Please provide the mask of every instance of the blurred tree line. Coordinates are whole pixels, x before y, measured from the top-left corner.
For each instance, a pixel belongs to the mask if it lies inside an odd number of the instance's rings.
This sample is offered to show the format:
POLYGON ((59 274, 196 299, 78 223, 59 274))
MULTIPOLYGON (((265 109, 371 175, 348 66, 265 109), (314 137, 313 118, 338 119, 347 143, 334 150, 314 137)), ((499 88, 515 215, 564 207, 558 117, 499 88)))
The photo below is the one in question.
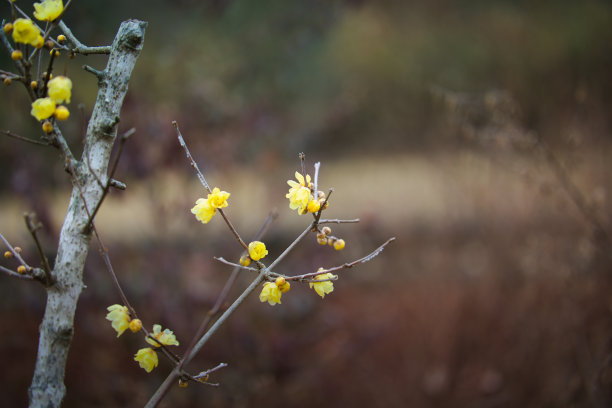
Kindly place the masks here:
MULTIPOLYGON (((303 0, 294 1, 270 0, 255 2, 236 0, 127 2, 114 0, 100 2, 75 2, 65 17, 80 38, 92 45, 109 43, 120 19, 137 18, 150 21, 146 47, 137 66, 122 118, 122 128, 136 127, 138 132, 128 145, 121 171, 138 177, 183 160, 169 124, 176 118, 192 141, 195 154, 203 153, 213 167, 239 162, 270 162, 294 157, 297 151, 306 151, 319 157, 394 152, 421 149, 453 149, 458 141, 440 124, 442 107, 432 102, 431 87, 478 94, 493 90, 507 90, 521 107, 521 122, 551 139, 563 142, 568 127, 577 124, 596 141, 609 131, 612 88, 612 4, 604 1, 550 1, 536 2, 509 0, 460 2, 426 1, 422 2, 303 0)), ((55 153, 2 138, 0 153, 0 191, 10 190, 29 195, 24 181, 35 175, 43 187, 65 182, 62 168, 55 163, 55 153)), ((68 62, 63 68, 74 78, 74 99, 83 106, 81 114, 74 113, 70 135, 77 146, 94 100, 95 79, 68 62)), ((3 88, 2 128, 29 135, 37 134, 37 125, 23 113, 27 102, 21 90, 3 88)), ((95 67, 103 60, 90 55, 88 63, 95 67)), ((2 56, 2 66, 10 66, 6 56, 2 56)), ((2 4, 2 13, 7 16, 8 5, 2 4)))

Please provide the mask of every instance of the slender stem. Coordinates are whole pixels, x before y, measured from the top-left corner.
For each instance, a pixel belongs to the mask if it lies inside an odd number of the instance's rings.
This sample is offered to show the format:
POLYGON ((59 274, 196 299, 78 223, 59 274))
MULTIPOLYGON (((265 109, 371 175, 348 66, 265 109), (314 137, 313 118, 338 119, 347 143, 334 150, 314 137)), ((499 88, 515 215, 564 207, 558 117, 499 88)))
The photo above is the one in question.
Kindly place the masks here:
POLYGON ((0 266, 0 271, 2 271, 9 275, 9 276, 25 280, 34 280, 34 277, 30 275, 24 274, 19 274, 19 273, 9 269, 2 266, 0 266))
POLYGON ((299 242, 304 239, 307 234, 311 231, 314 226, 315 228, 315 224, 314 222, 306 228, 294 241, 294 242, 287 247, 284 252, 280 255, 269 265, 267 269, 271 270, 289 253, 292 249, 296 247, 299 242))
POLYGON ((174 121, 172 123, 176 130, 178 139, 181 146, 185 151, 185 153, 191 165, 195 170, 200 181, 205 188, 209 193, 213 193, 210 187, 192 156, 183 138, 177 123, 178 122, 174 121))
MULTIPOLYGON (((265 275, 263 270, 258 276, 233 303, 219 318, 210 328, 195 346, 189 355, 186 354, 184 358, 185 364, 189 363, 192 359, 206 343, 210 338, 218 329, 236 310, 242 303, 254 290, 262 281, 265 275)), ((170 373, 162 384, 148 402, 145 407, 149 408, 156 407, 167 392, 172 384, 179 375, 180 372, 177 367, 170 373)))
POLYGON ((314 193, 315 201, 318 197, 318 181, 319 171, 321 163, 319 162, 318 162, 314 164, 315 171, 314 176, 314 193))
POLYGON ((1 130, 0 133, 5 134, 5 135, 15 139, 19 140, 33 144, 45 146, 49 146, 49 143, 43 142, 25 137, 17 134, 15 134, 7 130, 1 130))
POLYGON ((324 224, 333 223, 337 224, 346 223, 356 223, 360 222, 360 219, 358 218, 354 219, 350 219, 346 220, 340 219, 323 219, 318 222, 318 224, 324 224))
MULTIPOLYGON (((376 249, 369 254, 355 261, 338 266, 330 268, 315 272, 299 275, 294 276, 286 278, 288 280, 301 280, 321 274, 330 272, 334 272, 343 269, 351 268, 358 264, 365 263, 371 260, 379 254, 388 244, 396 239, 395 237, 392 237, 376 249)), ((318 282, 322 282, 325 280, 320 280, 318 282)))
POLYGON ((84 55, 91 54, 109 54, 112 46, 107 46, 89 47, 84 45, 76 38, 72 32, 64 22, 60 20, 58 26, 74 46, 71 50, 72 52, 79 53, 84 55))
POLYGON ((46 278, 47 282, 52 282, 51 268, 45 255, 41 244, 39 240, 36 232, 43 224, 39 223, 35 226, 32 221, 32 214, 25 214, 24 219, 28 230, 32 236, 34 240, 40 258, 42 263, 46 278))

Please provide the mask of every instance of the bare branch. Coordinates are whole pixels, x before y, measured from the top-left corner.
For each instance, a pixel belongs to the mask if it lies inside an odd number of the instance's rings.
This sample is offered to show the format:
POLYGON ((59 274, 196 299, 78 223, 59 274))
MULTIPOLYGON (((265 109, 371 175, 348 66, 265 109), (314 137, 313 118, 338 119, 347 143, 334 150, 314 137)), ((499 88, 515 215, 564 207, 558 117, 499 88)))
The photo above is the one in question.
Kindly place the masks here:
POLYGON ((37 232, 42 226, 41 222, 35 225, 32 219, 35 215, 26 213, 24 216, 25 223, 27 228, 34 240, 45 274, 47 283, 51 283, 52 281, 51 268, 45 255, 40 242, 37 235, 37 232))
POLYGON ((247 270, 255 272, 259 272, 259 269, 245 266, 235 263, 226 260, 222 257, 213 257, 215 260, 230 266, 234 266, 235 268, 247 270))
POLYGON ((83 45, 74 35, 70 29, 66 25, 63 21, 60 21, 58 26, 74 46, 70 51, 81 54, 85 55, 92 54, 110 54, 111 46, 103 46, 91 47, 83 45))
MULTIPOLYGON (((343 264, 339 266, 326 269, 311 273, 289 277, 285 278, 288 280, 303 280, 307 278, 326 273, 338 271, 344 269, 351 268, 356 265, 368 262, 378 255, 388 244, 396 239, 395 237, 392 237, 372 252, 364 257, 352 262, 343 264)), ((322 282, 322 280, 316 282, 322 282)))
POLYGON ((328 224, 333 223, 337 224, 346 223, 356 223, 360 222, 360 219, 358 218, 354 219, 349 219, 345 220, 341 219, 324 219, 319 221, 318 224, 328 224))
POLYGON ((1 133, 12 138, 36 145, 47 146, 51 145, 47 142, 44 142, 33 139, 28 138, 11 132, 12 131, 4 130, 0 130, 0 134, 1 133))
POLYGON ((16 278, 26 280, 34 280, 34 277, 28 274, 19 274, 19 273, 9 269, 2 266, 0 266, 0 271, 4 272, 10 276, 16 278))

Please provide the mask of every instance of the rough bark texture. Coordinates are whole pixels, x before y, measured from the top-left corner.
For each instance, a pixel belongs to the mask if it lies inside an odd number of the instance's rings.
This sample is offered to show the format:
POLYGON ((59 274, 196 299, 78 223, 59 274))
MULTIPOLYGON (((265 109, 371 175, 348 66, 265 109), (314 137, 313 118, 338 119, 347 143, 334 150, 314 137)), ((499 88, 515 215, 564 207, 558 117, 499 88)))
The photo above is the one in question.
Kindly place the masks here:
POLYGON ((29 389, 30 407, 59 407, 65 394, 64 376, 66 361, 74 330, 73 324, 77 302, 83 287, 83 270, 91 239, 91 232, 86 228, 88 219, 81 194, 87 203, 87 208, 92 211, 102 196, 103 189, 94 175, 103 183, 107 182, 107 173, 110 155, 116 137, 120 111, 132 71, 142 48, 146 26, 145 22, 131 20, 122 23, 113 43, 107 66, 99 75, 99 91, 87 132, 85 146, 81 160, 72 164, 75 178, 79 185, 74 185, 68 209, 61 232, 57 255, 53 272, 55 283, 47 289, 47 301, 44 317, 41 324, 37 359, 32 382, 29 389))

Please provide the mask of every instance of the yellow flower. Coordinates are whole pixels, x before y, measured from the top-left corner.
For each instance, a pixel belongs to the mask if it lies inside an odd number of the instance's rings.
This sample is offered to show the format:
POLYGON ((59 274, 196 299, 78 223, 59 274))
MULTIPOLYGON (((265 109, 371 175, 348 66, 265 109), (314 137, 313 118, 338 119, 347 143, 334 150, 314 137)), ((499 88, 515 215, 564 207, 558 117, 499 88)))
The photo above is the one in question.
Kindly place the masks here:
POLYGON ((220 191, 220 188, 215 187, 210 195, 208 193, 208 200, 211 206, 215 208, 224 208, 228 206, 227 200, 230 195, 230 193, 224 191, 220 191))
MULTIPOLYGON (((334 289, 332 280, 328 280, 323 282, 313 282, 309 283, 310 288, 314 288, 317 294, 323 298, 327 294, 331 293, 334 289)), ((336 279, 336 276, 330 273, 325 273, 324 274, 316 275, 314 278, 314 280, 336 279)), ((324 270, 323 268, 319 268, 319 271, 324 270)))
POLYGON ((307 207, 307 211, 311 213, 315 213, 319 211, 320 207, 320 203, 319 202, 315 200, 311 200, 308 204, 307 207))
POLYGON ((135 355, 134 360, 139 362, 140 367, 149 373, 158 365, 158 358, 157 354, 153 349, 149 348, 143 348, 138 350, 138 351, 135 355))
POLYGON ((52 99, 48 98, 39 98, 32 103, 31 115, 35 117, 38 121, 49 118, 55 112, 56 104, 52 99))
POLYGON ((66 103, 70 103, 72 84, 71 80, 65 76, 58 76, 48 81, 48 94, 51 99, 53 99, 56 103, 60 103, 66 100, 66 103))
POLYGON ((35 18, 42 21, 52 21, 59 17, 63 11, 63 4, 62 0, 43 0, 42 3, 34 3, 35 12, 33 13, 35 18))
POLYGON ((150 344, 158 348, 160 343, 167 346, 172 345, 180 345, 176 338, 174 334, 171 330, 165 329, 162 333, 161 329, 161 325, 155 324, 153 327, 153 332, 149 334, 157 340, 157 342, 148 337, 145 340, 150 344))
POLYGON ((260 294, 259 298, 261 302, 268 302, 272 307, 276 304, 281 304, 281 291, 276 283, 270 282, 266 282, 260 294))
POLYGON ((260 259, 264 258, 268 253, 264 243, 259 241, 252 241, 248 246, 249 255, 254 261, 258 261, 260 259))
POLYGON ((290 202, 289 206, 292 210, 297 209, 300 214, 304 214, 308 205, 312 198, 310 187, 312 186, 310 175, 306 174, 306 180, 299 172, 295 172, 295 177, 298 182, 292 180, 288 180, 287 183, 290 187, 289 191, 286 195, 290 202))
POLYGON ((112 326, 118 333, 117 338, 129 327, 130 323, 130 318, 128 310, 126 306, 116 304, 108 307, 107 309, 109 312, 106 317, 106 319, 112 322, 112 326))
POLYGON ((211 205, 208 199, 201 198, 196 201, 196 205, 190 210, 195 215, 198 220, 205 224, 208 223, 215 213, 216 209, 211 205))
POLYGON ((26 44, 35 45, 39 41, 38 38, 40 35, 40 31, 36 25, 30 19, 18 18, 13 25, 13 30, 12 34, 13 40, 17 43, 22 43, 26 44))

